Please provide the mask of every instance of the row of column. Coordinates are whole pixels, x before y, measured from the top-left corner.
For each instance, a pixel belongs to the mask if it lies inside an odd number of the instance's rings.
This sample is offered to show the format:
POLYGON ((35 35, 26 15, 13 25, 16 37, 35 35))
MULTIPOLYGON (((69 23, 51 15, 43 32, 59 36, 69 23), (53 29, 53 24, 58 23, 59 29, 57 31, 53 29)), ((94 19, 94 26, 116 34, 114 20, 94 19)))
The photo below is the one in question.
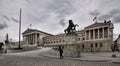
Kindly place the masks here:
POLYGON ((35 34, 30 34, 26 36, 27 38, 27 42, 28 46, 30 44, 37 44, 38 40, 37 35, 37 33, 33 33, 35 34))
POLYGON ((109 37, 109 28, 107 27, 105 28, 100 28, 87 30, 85 31, 86 39, 86 40, 90 39, 94 39, 107 38, 109 37))

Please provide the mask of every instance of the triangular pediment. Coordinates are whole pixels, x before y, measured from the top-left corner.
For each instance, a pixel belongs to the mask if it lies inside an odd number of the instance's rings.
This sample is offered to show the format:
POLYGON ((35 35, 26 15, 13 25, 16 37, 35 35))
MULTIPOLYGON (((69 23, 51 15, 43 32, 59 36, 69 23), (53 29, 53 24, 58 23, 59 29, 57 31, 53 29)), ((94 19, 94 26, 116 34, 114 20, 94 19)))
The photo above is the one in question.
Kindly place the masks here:
POLYGON ((96 23, 98 22, 95 23, 90 25, 86 27, 85 28, 85 29, 90 28, 92 28, 102 26, 109 25, 109 23, 96 23))
POLYGON ((35 29, 29 29, 29 28, 22 33, 23 34, 25 34, 33 32, 38 32, 50 35, 53 35, 48 33, 35 29))

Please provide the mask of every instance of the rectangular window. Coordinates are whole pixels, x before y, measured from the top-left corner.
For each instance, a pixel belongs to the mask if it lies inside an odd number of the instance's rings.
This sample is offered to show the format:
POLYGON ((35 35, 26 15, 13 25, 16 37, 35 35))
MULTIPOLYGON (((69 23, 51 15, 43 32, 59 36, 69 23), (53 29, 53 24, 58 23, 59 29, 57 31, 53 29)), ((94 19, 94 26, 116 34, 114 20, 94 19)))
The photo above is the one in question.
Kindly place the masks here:
POLYGON ((91 35, 91 39, 93 39, 93 30, 91 30, 90 33, 91 35))
POLYGON ((98 29, 95 29, 95 39, 98 39, 98 29))
POLYGON ((102 38, 103 36, 103 32, 101 27, 99 30, 99 34, 100 36, 98 37, 102 38))
POLYGON ((82 46, 82 49, 84 49, 84 43, 82 46))
POLYGON ((95 47, 98 47, 98 43, 95 43, 95 47))
POLYGON ((91 48, 93 48, 93 44, 91 44, 91 48))
POLYGON ((104 30, 104 38, 107 38, 108 36, 108 27, 105 27, 104 30))
POLYGON ((104 44, 100 43, 100 47, 103 47, 103 45, 104 44))
POLYGON ((80 38, 78 38, 78 41, 80 41, 80 38))
POLYGON ((86 34, 86 38, 88 41, 89 37, 89 31, 87 29, 86 34))
POLYGON ((65 42, 65 40, 62 41, 65 42))
POLYGON ((85 40, 85 38, 83 36, 83 40, 85 40))

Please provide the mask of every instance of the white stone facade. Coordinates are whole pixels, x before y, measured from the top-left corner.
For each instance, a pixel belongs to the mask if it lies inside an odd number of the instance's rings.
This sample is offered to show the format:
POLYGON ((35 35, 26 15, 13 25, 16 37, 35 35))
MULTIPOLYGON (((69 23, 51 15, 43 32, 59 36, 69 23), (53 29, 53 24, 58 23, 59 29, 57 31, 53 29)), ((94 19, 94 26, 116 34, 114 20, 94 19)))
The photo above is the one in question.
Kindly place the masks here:
MULTIPOLYGON (((77 31, 74 33, 78 36, 76 36, 76 41, 77 39, 76 44, 78 44, 79 45, 80 51, 85 52, 100 52, 111 51, 111 44, 113 44, 113 28, 114 28, 112 23, 111 22, 97 23, 97 22, 84 28, 83 30, 77 31)), ((66 39, 66 34, 64 34, 52 35, 38 30, 32 29, 28 29, 24 32, 23 33, 23 40, 24 44, 31 45, 42 45, 47 46, 56 47, 60 45, 63 45, 65 48, 72 49, 73 46, 71 44, 75 43, 72 41, 66 42, 66 40, 68 41, 69 39, 66 39)), ((73 38, 75 37, 70 37, 70 40, 73 38)), ((74 38, 73 40, 75 40, 74 38)))
POLYGON ((38 45, 43 46, 44 45, 43 41, 43 37, 50 36, 52 35, 47 33, 34 29, 27 29, 27 30, 23 32, 23 43, 27 45, 38 45))
MULTIPOLYGON (((77 40, 77 44, 81 45, 80 46, 80 51, 87 52, 100 52, 111 51, 111 44, 113 44, 113 28, 114 28, 112 23, 110 22, 107 22, 103 23, 95 23, 91 25, 84 28, 84 30, 76 31, 77 37, 76 36, 77 40)), ((66 34, 60 34, 58 35, 50 36, 48 37, 44 37, 44 45, 47 46, 51 46, 56 47, 54 46, 62 45, 66 47, 64 48, 71 48, 71 45, 66 46, 64 45, 69 44, 71 43, 72 45, 72 41, 71 41, 68 43, 64 42, 66 41, 65 36, 66 38, 66 34)), ((69 38, 72 39, 72 38, 73 37, 69 38)))

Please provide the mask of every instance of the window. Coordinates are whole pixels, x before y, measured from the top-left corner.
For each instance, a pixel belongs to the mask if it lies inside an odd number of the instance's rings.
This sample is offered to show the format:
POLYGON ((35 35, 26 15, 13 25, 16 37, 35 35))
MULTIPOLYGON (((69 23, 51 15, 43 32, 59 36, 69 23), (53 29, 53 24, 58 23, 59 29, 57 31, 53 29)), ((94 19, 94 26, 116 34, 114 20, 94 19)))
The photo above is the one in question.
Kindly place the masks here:
POLYGON ((91 39, 93 39, 93 30, 91 30, 90 33, 91 35, 91 39))
POLYGON ((80 38, 78 38, 78 41, 80 41, 80 38))
POLYGON ((61 39, 59 39, 60 44, 61 43, 61 39))
POLYGON ((100 43, 100 47, 103 47, 103 45, 104 44, 100 43))
POLYGON ((85 40, 85 38, 83 36, 83 40, 85 40))
POLYGON ((84 48, 84 43, 82 46, 83 50, 84 48))
POLYGON ((86 34, 86 40, 90 39, 89 38, 89 31, 87 29, 86 34))
POLYGON ((100 32, 99 35, 100 35, 99 38, 103 38, 103 31, 102 30, 104 29, 100 28, 99 31, 100 32))
POLYGON ((91 48, 93 48, 93 44, 91 44, 91 48))
POLYGON ((65 40, 62 41, 65 42, 65 40))
POLYGON ((98 47, 98 43, 95 43, 95 47, 98 47))
POLYGON ((98 29, 95 29, 95 39, 98 39, 98 29))
POLYGON ((105 27, 104 30, 104 38, 107 38, 108 36, 108 27, 105 27))

